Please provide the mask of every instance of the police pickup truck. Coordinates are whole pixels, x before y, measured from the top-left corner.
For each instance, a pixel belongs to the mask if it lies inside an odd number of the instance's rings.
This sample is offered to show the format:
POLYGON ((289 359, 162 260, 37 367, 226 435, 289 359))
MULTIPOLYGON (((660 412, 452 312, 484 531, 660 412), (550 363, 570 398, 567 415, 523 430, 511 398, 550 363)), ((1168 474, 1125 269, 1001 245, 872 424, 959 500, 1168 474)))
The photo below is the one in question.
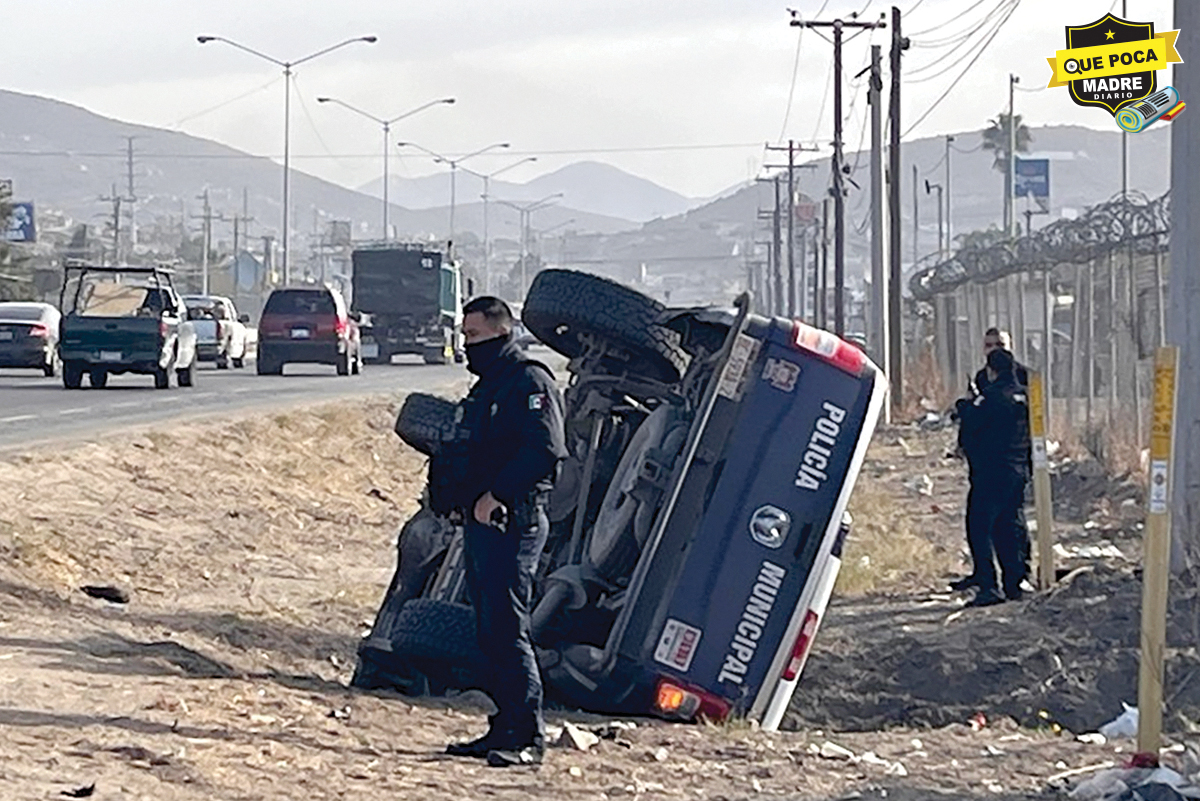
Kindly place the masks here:
MULTIPOLYGON (((537 579, 532 627, 548 692, 566 703, 599 712, 648 714, 686 720, 747 716, 769 730, 780 725, 831 596, 849 526, 846 507, 885 399, 887 382, 859 348, 798 321, 752 314, 745 295, 734 309, 669 309, 632 290, 593 275, 547 269, 536 278, 524 305, 523 321, 539 340, 571 359, 566 404, 570 453, 551 503, 552 531, 537 579)), ((473 620, 463 588, 460 532, 435 509, 440 467, 456 447, 453 404, 426 396, 412 396, 396 422, 401 438, 432 455, 427 505, 401 531, 398 572, 361 653, 355 684, 429 692, 479 684, 486 658, 473 645, 473 620)))

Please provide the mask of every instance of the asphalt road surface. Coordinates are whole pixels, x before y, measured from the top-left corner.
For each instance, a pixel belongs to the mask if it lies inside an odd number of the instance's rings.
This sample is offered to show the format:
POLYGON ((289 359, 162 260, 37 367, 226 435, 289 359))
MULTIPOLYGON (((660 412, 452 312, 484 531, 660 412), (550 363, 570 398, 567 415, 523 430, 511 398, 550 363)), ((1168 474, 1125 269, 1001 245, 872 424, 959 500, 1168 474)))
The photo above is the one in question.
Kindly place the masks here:
POLYGON ((274 407, 326 401, 341 397, 435 390, 470 376, 461 365, 435 366, 398 361, 390 365, 367 365, 359 376, 338 377, 333 367, 314 365, 288 365, 283 376, 257 376, 252 362, 243 370, 217 370, 211 365, 203 365, 197 373, 195 388, 177 388, 173 377, 170 390, 154 390, 152 377, 131 375, 111 376, 106 389, 90 389, 85 376, 83 390, 64 390, 61 378, 45 378, 36 370, 0 370, 0 451, 49 442, 105 434, 125 428, 194 415, 208 416, 260 407, 274 407))

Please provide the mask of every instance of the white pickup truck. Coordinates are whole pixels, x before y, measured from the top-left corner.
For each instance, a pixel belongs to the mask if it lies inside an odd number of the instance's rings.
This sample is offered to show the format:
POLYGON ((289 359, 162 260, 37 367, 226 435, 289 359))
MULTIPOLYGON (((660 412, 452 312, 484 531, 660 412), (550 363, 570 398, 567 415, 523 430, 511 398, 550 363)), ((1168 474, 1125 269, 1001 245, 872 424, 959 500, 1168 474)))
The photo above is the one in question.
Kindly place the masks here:
POLYGON ((251 321, 248 315, 237 313, 232 301, 221 296, 190 295, 183 298, 188 310, 188 317, 194 322, 197 338, 197 351, 199 361, 215 362, 217 369, 242 368, 249 350, 248 343, 249 331, 247 324, 251 321))

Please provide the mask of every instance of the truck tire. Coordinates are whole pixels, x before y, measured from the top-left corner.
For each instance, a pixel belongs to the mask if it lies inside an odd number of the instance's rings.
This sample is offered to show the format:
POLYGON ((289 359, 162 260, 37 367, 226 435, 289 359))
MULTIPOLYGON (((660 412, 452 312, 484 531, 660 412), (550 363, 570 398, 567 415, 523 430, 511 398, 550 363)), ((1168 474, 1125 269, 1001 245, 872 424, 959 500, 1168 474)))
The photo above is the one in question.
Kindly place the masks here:
POLYGON ((431 599, 417 598, 406 603, 395 620, 391 632, 392 651, 399 656, 421 665, 443 665, 464 668, 488 663, 478 646, 475 611, 469 606, 431 599))
POLYGON ((340 355, 336 364, 336 371, 338 376, 349 376, 351 373, 351 364, 353 357, 348 347, 346 352, 340 355))
POLYGON ((442 347, 429 347, 424 349, 423 358, 426 365, 443 365, 447 364, 447 360, 444 346, 442 347))
POLYGON ((531 285, 524 304, 522 321, 537 338, 558 352, 570 358, 581 355, 584 349, 583 335, 600 338, 623 353, 612 361, 611 369, 666 382, 677 382, 686 366, 687 357, 679 345, 679 335, 655 323, 665 306, 634 290, 598 276, 569 270, 549 269, 539 273, 531 285))
POLYGON ((231 359, 233 368, 238 369, 243 369, 245 366, 245 359, 244 355, 241 357, 231 359))
POLYGON ((83 365, 78 362, 73 361, 63 362, 62 371, 62 376, 64 388, 69 389, 81 389, 84 370, 83 365))
POLYGON ((422 393, 413 393, 406 398, 397 417, 394 430, 404 442, 425 455, 432 455, 440 450, 441 443, 453 433, 458 405, 439 397, 422 393))
POLYGON ((155 369, 154 376, 154 385, 155 389, 169 389, 170 383, 170 371, 165 368, 159 367, 155 369))
POLYGON ((108 371, 102 368, 94 368, 89 371, 89 378, 90 386, 95 389, 101 389, 106 387, 108 379, 108 371))
POLYGON ((227 350, 217 355, 216 362, 216 369, 221 370, 227 370, 230 366, 230 358, 227 350))
POLYGON ((281 375, 283 364, 265 356, 259 352, 256 362, 256 371, 258 375, 281 375))

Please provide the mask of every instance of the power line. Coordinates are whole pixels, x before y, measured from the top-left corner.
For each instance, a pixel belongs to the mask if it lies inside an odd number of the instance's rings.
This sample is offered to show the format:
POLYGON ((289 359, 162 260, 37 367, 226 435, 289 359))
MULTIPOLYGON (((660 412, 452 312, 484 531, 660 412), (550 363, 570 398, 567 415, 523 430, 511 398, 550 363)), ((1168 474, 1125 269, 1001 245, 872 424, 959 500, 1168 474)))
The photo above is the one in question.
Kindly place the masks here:
POLYGON ((906 17, 914 11, 921 6, 924 0, 919 0, 907 11, 902 13, 902 18, 906 17))
MULTIPOLYGON (((912 84, 926 82, 933 80, 951 71, 974 53, 973 48, 986 47, 989 37, 1003 25, 1007 17, 997 19, 990 31, 981 39, 971 44, 967 51, 963 53, 950 64, 932 74, 913 79, 909 78, 906 82, 912 84)), ((951 50, 937 61, 948 56, 955 51, 951 50)), ((926 69, 936 63, 936 61, 921 68, 926 69)), ((1015 0, 1013 5, 1008 8, 1015 8, 1015 0)))
POLYGON ((952 17, 944 22, 927 29, 909 34, 910 38, 924 35, 948 26, 987 1, 985 0, 978 0, 966 9, 958 12, 952 17))
POLYGON ((959 43, 971 36, 1002 11, 1006 4, 1007 0, 997 0, 996 4, 984 14, 982 18, 975 24, 955 33, 949 34, 944 37, 915 41, 915 45, 920 48, 939 48, 959 43))
POLYGON ((1002 2, 970 30, 963 35, 954 46, 948 47, 945 52, 936 58, 911 70, 908 74, 913 75, 928 71, 940 63, 950 58, 962 48, 967 47, 967 52, 959 56, 952 64, 938 71, 935 75, 925 77, 920 80, 928 80, 951 69, 967 57, 971 49, 978 41, 971 41, 977 33, 995 21, 1006 7, 1010 0, 1002 0, 1002 2))
POLYGON ((907 136, 935 110, 957 85, 962 78, 983 54, 1007 21, 1019 6, 1021 0, 1014 0, 1013 4, 1005 17, 979 49, 964 69, 947 88, 921 116, 904 132, 903 136, 907 136))
MULTIPOLYGON (((786 134, 794 99, 794 94, 797 83, 802 41, 805 30, 802 26, 798 32, 793 68, 791 77, 787 103, 779 139, 783 140, 786 134)), ((828 4, 829 0, 825 1, 815 15, 819 17, 828 4)))
MULTIPOLYGON (((612 147, 544 149, 525 151, 505 151, 505 155, 583 155, 592 154, 690 151, 724 149, 758 149, 763 146, 761 141, 737 143, 705 143, 612 147)), ((222 154, 200 153, 139 152, 139 158, 206 160, 273 159, 283 158, 280 154, 227 153, 222 154)), ((0 150, 0 156, 35 157, 102 158, 125 158, 122 152, 51 150, 33 151, 21 150, 0 150)), ((292 159, 321 160, 326 159, 379 159, 379 153, 361 153, 291 154, 292 159)), ((446 154, 452 158, 460 154, 446 154)))
POLYGON ((177 128, 185 123, 218 110, 262 91, 272 86, 282 79, 282 76, 276 76, 269 81, 259 86, 220 103, 190 115, 184 117, 168 126, 168 128, 177 128))

